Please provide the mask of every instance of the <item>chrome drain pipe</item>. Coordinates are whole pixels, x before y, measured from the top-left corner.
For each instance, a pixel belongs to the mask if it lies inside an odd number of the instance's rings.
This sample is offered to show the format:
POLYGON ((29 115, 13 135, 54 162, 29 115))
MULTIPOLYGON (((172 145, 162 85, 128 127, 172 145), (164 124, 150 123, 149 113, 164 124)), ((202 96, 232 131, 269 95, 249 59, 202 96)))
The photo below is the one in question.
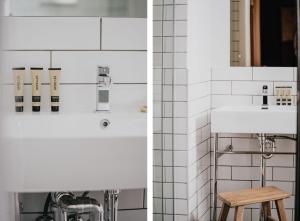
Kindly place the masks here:
POLYGON ((119 191, 117 190, 106 190, 104 193, 104 220, 107 221, 117 221, 118 205, 119 191))
POLYGON ((54 193, 53 196, 53 200, 56 205, 53 208, 56 220, 54 221, 69 221, 68 218, 68 214, 75 214, 75 216, 82 214, 88 214, 89 216, 89 220, 92 221, 104 221, 103 216, 103 207, 99 204, 97 200, 92 198, 86 197, 76 197, 74 194, 65 192, 62 192, 58 193, 54 193))

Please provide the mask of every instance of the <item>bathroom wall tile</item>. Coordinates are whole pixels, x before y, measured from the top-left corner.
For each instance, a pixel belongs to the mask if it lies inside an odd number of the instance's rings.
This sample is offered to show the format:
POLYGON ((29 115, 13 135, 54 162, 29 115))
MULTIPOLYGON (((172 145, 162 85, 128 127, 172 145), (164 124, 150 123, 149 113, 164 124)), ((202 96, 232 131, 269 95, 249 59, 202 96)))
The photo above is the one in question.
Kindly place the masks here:
POLYGON ((179 134, 186 134, 187 132, 187 119, 185 118, 175 118, 174 121, 174 133, 179 134))
POLYGON ((222 95, 231 94, 231 89, 232 91, 231 84, 232 84, 231 81, 212 81, 212 94, 216 95, 218 94, 222 95))
POLYGON ((163 16, 162 18, 163 12, 163 6, 159 5, 154 5, 153 8, 153 20, 162 20, 163 16))
POLYGON ((177 183, 175 182, 180 183, 185 183, 187 179, 187 169, 184 167, 175 167, 174 170, 175 174, 174 172, 174 182, 177 183))
POLYGON ((187 117, 187 102, 174 102, 174 117, 187 117))
POLYGON ((153 21, 153 36, 162 36, 163 30, 163 28, 162 21, 153 21))
POLYGON ((129 52, 115 51, 111 52, 107 51, 106 52, 86 51, 63 51, 53 51, 52 54, 52 67, 62 67, 61 83, 96 83, 97 69, 98 66, 106 66, 110 67, 110 74, 112 78, 112 83, 146 83, 147 79, 147 75, 146 64, 147 60, 146 56, 146 52, 129 52))
POLYGON ((189 102, 188 111, 189 116, 194 116, 200 113, 208 110, 209 108, 210 110, 210 103, 211 101, 209 96, 206 96, 206 97, 194 100, 189 102))
POLYGON ((187 89, 188 89, 188 97, 189 101, 205 97, 205 96, 209 96, 210 94, 211 89, 211 85, 209 81, 205 81, 207 82, 202 82, 198 83, 190 84, 187 89))
POLYGON ((118 218, 123 221, 137 221, 146 220, 147 218, 147 209, 142 209, 144 210, 131 210, 119 211, 118 214, 118 218))
POLYGON ((153 52, 162 52, 163 50, 163 41, 162 37, 153 37, 153 52))
POLYGON ((174 84, 178 85, 179 84, 187 84, 187 71, 184 69, 175 69, 174 72, 174 84))
POLYGON ((174 101, 187 101, 188 97, 187 99, 187 87, 185 86, 175 86, 174 89, 174 101))
MULTIPOLYGON (((235 180, 259 180, 261 179, 260 174, 260 167, 232 167, 232 179, 235 180)), ((271 180, 272 178, 272 168, 268 167, 267 169, 266 178, 267 180, 271 180)))
POLYGON ((146 19, 140 18, 142 19, 132 18, 102 18, 102 50, 146 50, 147 46, 147 23, 146 19))
POLYGON ((218 183, 219 186, 218 191, 220 192, 224 192, 235 191, 243 189, 247 189, 251 188, 251 182, 249 181, 234 181, 224 180, 220 180, 218 183))
POLYGON ((226 154, 219 159, 219 165, 228 166, 251 166, 251 156, 249 155, 242 155, 238 154, 234 155, 226 154))
MULTIPOLYGON (((60 95, 61 99, 60 106, 60 112, 93 112, 96 108, 95 104, 96 100, 96 92, 95 85, 61 85, 61 90, 60 95)), ((110 102, 112 111, 120 111, 125 109, 129 111, 138 112, 140 107, 146 104, 146 85, 113 85, 111 91, 111 98, 110 102), (122 94, 122 97, 119 95, 122 94)), ((14 112, 14 85, 8 85, 4 87, 7 95, 4 100, 4 110, 10 113, 14 112)), ((42 85, 42 98, 41 112, 50 112, 50 90, 49 85, 42 85)), ((25 85, 24 112, 31 112, 31 85, 25 85)))
POLYGON ((166 5, 162 8, 164 8, 163 20, 173 20, 174 12, 173 14, 174 8, 174 6, 172 5, 166 5))
POLYGON ((212 108, 215 108, 223 106, 234 105, 251 105, 252 103, 252 98, 251 96, 247 96, 233 95, 235 96, 229 95, 212 95, 212 108))
POLYGON ((231 67, 229 68, 213 68, 212 73, 212 80, 252 80, 252 68, 250 67, 231 67))
POLYGON ((187 22, 185 21, 177 21, 175 22, 174 35, 177 36, 186 36, 187 34, 187 22))
POLYGON ((175 5, 175 20, 186 20, 187 18, 187 5, 175 5))
POLYGON ((187 214, 188 210, 188 207, 187 200, 185 200, 175 199, 175 210, 177 214, 187 214))
MULTIPOLYGON (((26 72, 24 82, 27 83, 31 83, 31 80, 30 67, 43 67, 45 71, 46 70, 50 67, 50 52, 46 51, 7 51, 2 53, 2 60, 0 69, 2 78, 1 79, 4 84, 10 83, 14 83, 14 80, 12 70, 13 67, 26 67, 26 72)), ((45 82, 49 82, 49 78, 47 74, 45 77, 44 75, 42 81, 45 82)))
POLYGON ((169 36, 167 37, 173 36, 174 28, 174 22, 172 21, 163 21, 163 32, 162 30, 163 36, 169 36))
POLYGON ((277 81, 293 81, 293 68, 287 67, 253 67, 253 80, 258 80, 277 81))
POLYGON ((100 18, 96 17, 38 17, 38 19, 35 17, 6 17, 4 21, 6 36, 10 36, 4 40, 5 49, 16 50, 59 50, 57 49, 66 50, 100 50, 100 18))
POLYGON ((278 168, 280 167, 276 168, 275 166, 274 171, 274 172, 273 176, 274 180, 291 181, 295 181, 295 168, 278 168))
POLYGON ((269 95, 273 95, 273 83, 271 82, 252 81, 251 81, 236 81, 232 82, 232 94, 237 95, 261 95, 263 86, 266 85, 268 86, 268 93, 269 95))
POLYGON ((186 52, 187 50, 187 37, 175 37, 174 40, 174 51, 177 52, 186 52))

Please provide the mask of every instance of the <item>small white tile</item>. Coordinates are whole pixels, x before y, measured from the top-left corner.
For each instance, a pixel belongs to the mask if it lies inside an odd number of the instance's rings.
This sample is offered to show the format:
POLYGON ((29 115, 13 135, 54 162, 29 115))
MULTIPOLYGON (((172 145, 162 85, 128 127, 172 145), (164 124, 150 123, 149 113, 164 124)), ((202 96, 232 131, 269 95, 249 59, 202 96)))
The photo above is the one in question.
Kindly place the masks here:
POLYGON ((186 20, 187 18, 187 5, 175 5, 175 20, 186 20))
POLYGON ((18 50, 53 50, 57 49, 66 50, 70 49, 73 50, 100 50, 100 18, 94 17, 6 17, 3 24, 5 25, 4 30, 5 30, 4 41, 5 49, 18 50))
POLYGON ((173 20, 173 15, 174 17, 173 13, 174 7, 173 5, 166 5, 165 7, 164 5, 164 10, 163 19, 166 20, 173 20))
POLYGON ((173 26, 174 22, 172 21, 163 21, 163 36, 172 36, 174 35, 173 31, 174 33, 174 27, 173 29, 174 24, 173 26))
POLYGON ((174 51, 177 52, 186 52, 187 50, 187 37, 175 37, 174 40, 175 46, 174 51))
POLYGON ((188 210, 188 205, 187 200, 185 200, 175 199, 175 209, 176 213, 181 214, 187 214, 188 210))
POLYGON ((105 50, 147 50, 147 20, 142 18, 136 19, 138 18, 102 18, 102 49, 105 50))
POLYGON ((162 22, 163 21, 153 21, 153 36, 162 36, 163 27, 162 22))
POLYGON ((293 81, 294 77, 293 78, 294 74, 293 69, 292 67, 253 67, 253 80, 259 80, 278 81, 293 81))
POLYGON ((185 21, 175 21, 175 26, 174 35, 177 36, 186 36, 187 34, 187 22, 185 21))
POLYGON ((174 182, 182 183, 186 183, 187 181, 187 169, 184 167, 175 167, 174 170, 175 174, 174 172, 174 182))
POLYGON ((174 101, 187 101, 188 97, 187 99, 187 87, 185 86, 175 86, 174 89, 174 101))
POLYGON ((162 14, 163 6, 159 6, 155 5, 153 7, 153 20, 162 20, 162 14))

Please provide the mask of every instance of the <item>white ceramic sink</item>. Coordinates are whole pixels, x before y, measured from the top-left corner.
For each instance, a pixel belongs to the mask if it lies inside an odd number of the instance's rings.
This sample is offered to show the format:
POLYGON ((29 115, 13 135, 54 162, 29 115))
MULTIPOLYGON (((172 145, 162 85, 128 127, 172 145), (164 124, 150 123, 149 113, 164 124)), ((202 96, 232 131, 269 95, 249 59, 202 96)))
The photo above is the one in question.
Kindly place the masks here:
POLYGON ((5 182, 5 189, 9 191, 18 192, 70 191, 115 189, 146 188, 146 182, 147 163, 146 132, 146 114, 139 113, 133 114, 105 114, 101 113, 81 114, 27 114, 23 113, 5 117, 2 124, 2 142, 0 155, 2 172, 2 178, 5 182), (109 127, 103 128, 101 122, 104 118, 110 121, 109 127))
POLYGON ((261 106, 228 106, 214 109, 211 114, 211 129, 213 133, 257 133, 280 134, 296 134, 296 115, 297 115, 295 106, 269 106, 267 110, 262 109, 261 106))

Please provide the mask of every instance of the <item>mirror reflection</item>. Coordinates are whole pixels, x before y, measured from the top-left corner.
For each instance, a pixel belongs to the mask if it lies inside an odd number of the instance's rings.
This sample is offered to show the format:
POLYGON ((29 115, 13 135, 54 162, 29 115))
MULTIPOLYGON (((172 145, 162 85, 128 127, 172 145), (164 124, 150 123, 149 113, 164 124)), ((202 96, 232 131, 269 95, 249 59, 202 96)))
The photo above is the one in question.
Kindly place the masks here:
POLYGON ((296 60, 297 48, 297 41, 296 37, 297 29, 297 23, 296 0, 231 0, 231 35, 230 39, 231 43, 231 66, 261 66, 288 67, 297 66, 296 60))
POLYGON ((147 17, 147 0, 4 0, 5 15, 16 16, 90 16, 113 17, 122 17, 143 18, 147 17))

